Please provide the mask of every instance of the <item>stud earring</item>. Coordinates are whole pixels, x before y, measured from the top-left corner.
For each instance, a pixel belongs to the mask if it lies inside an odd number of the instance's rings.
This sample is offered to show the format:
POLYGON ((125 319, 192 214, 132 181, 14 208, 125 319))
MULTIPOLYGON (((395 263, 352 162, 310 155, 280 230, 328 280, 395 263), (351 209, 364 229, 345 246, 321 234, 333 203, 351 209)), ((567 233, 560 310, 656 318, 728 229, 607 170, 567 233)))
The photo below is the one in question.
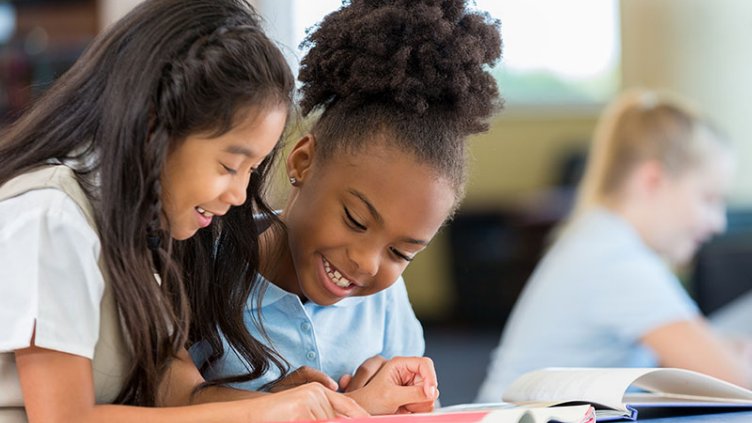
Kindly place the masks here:
POLYGON ((289 181, 292 186, 296 186, 298 182, 298 180, 294 177, 289 177, 289 181))

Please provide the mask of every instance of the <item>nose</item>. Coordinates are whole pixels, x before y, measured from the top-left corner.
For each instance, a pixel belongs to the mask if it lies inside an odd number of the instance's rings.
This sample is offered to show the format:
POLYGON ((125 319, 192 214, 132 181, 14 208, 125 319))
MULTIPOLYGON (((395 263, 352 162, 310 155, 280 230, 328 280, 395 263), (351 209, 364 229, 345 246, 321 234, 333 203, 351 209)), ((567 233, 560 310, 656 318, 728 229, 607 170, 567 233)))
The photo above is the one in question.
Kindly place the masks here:
POLYGON ((245 203, 247 196, 247 189, 249 182, 249 178, 235 177, 224 192, 221 200, 234 206, 238 206, 245 203))
POLYGON ((357 246, 348 249, 348 258, 354 265, 358 274, 374 277, 378 272, 380 264, 380 255, 377 249, 364 246, 357 246))

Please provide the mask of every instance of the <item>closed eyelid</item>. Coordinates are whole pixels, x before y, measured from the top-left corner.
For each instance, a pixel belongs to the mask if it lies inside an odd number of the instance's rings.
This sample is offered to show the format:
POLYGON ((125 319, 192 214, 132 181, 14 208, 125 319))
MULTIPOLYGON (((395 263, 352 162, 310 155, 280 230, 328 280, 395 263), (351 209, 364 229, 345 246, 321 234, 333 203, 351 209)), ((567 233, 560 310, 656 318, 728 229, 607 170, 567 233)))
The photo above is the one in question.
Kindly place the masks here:
POLYGON ((394 247, 391 247, 390 250, 401 259, 405 260, 409 262, 413 260, 415 256, 415 254, 408 254, 394 247))
POLYGON ((366 226, 353 216, 351 212, 347 206, 343 206, 346 215, 348 220, 354 225, 358 227, 358 228, 362 230, 366 230, 367 228, 366 226))

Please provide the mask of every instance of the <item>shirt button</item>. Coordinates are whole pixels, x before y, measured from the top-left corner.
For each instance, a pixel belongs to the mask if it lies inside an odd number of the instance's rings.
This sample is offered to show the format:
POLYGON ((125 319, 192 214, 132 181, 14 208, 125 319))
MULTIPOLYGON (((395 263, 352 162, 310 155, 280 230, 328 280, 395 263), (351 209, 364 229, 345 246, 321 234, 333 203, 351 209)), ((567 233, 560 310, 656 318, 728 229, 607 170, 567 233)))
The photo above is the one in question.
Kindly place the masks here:
POLYGON ((311 324, 307 322, 305 322, 301 324, 301 329, 305 332, 310 332, 311 328, 311 324))
POLYGON ((311 361, 313 361, 316 357, 316 353, 314 351, 310 351, 306 354, 306 358, 311 361))

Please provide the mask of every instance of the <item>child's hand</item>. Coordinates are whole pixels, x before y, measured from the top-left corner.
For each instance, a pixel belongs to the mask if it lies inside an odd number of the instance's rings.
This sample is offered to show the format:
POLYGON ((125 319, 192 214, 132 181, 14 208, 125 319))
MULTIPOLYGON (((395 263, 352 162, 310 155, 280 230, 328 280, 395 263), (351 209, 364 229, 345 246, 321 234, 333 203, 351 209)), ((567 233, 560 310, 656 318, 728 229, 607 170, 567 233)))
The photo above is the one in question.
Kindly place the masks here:
POLYGON ((377 355, 368 359, 362 363, 353 375, 343 375, 339 381, 339 389, 343 392, 349 392, 357 390, 365 386, 382 367, 387 361, 384 357, 377 355))
POLYGON ((338 387, 337 383, 326 374, 318 370, 305 366, 303 366, 290 373, 272 386, 269 390, 271 392, 279 392, 312 382, 316 382, 333 391, 337 391, 338 387))
POLYGON ((396 357, 385 362, 377 372, 363 388, 349 392, 347 395, 354 399, 370 413, 375 415, 380 414, 410 413, 417 412, 428 412, 433 410, 435 401, 439 394, 437 388, 438 383, 432 360, 426 357, 396 357))
POLYGON ((317 383, 310 383, 279 393, 266 395, 243 402, 239 401, 234 403, 246 408, 249 412, 248 421, 279 421, 333 419, 343 417, 355 418, 368 416, 367 412, 352 399, 328 389, 317 383))

